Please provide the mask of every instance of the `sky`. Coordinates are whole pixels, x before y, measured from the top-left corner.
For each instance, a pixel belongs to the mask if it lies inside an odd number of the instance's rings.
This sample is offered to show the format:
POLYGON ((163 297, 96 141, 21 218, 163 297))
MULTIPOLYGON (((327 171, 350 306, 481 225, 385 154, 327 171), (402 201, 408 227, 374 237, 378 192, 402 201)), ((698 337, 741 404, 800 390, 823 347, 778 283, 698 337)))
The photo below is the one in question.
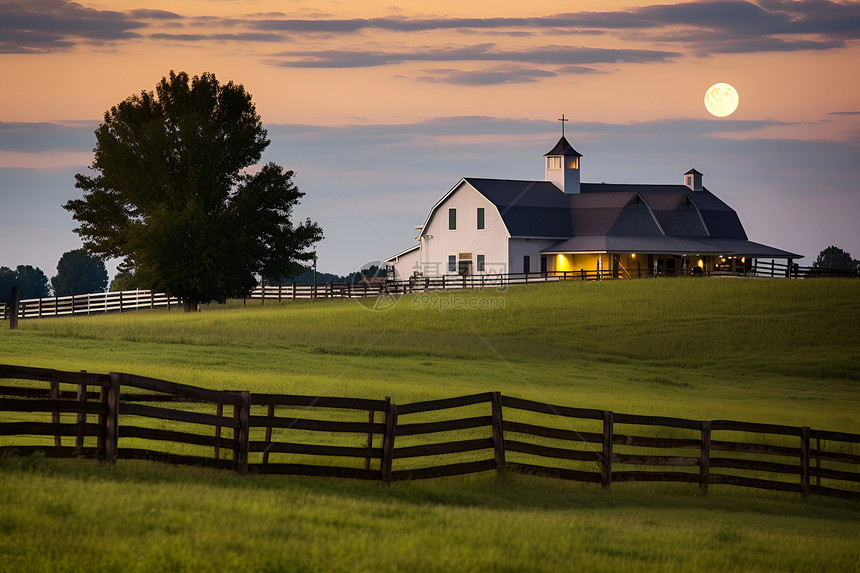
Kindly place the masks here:
POLYGON ((414 226, 422 224, 433 204, 464 176, 543 180, 545 154, 558 141, 562 113, 568 119, 564 134, 580 154, 583 182, 683 184, 683 173, 692 167, 704 174, 703 184, 737 211, 751 240, 805 255, 799 263, 809 266, 821 250, 833 244, 860 257, 860 2, 813 0, 723 0, 658 3, 610 0, 556 1, 358 1, 344 2, 245 0, 0 0, 0 266, 34 265, 53 277, 61 254, 81 246, 71 215, 60 205, 82 195, 74 186, 74 174, 89 172, 96 129, 108 108, 141 91, 151 91, 171 70, 215 74, 219 81, 241 83, 251 95, 272 142, 262 158, 292 170, 304 198, 293 216, 318 221, 326 235, 317 248, 319 271, 345 274, 416 244, 414 226), (736 113, 722 119, 708 114, 703 102, 706 89, 719 81, 734 85, 741 99, 736 113))

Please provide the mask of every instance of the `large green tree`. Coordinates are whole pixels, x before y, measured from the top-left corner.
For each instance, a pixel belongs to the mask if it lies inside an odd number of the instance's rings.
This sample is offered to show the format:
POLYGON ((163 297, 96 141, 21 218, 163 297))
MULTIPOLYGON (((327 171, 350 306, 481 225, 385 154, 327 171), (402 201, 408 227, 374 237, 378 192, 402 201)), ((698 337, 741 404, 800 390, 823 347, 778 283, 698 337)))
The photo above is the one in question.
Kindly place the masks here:
POLYGON ((57 275, 51 279, 53 290, 55 296, 66 296, 82 294, 104 292, 108 284, 108 274, 104 262, 100 259, 88 254, 84 249, 76 249, 63 254, 57 265, 57 275))
POLYGON ((133 271, 139 284, 180 297, 189 311, 201 303, 246 295, 256 284, 258 276, 289 276, 295 272, 300 261, 311 261, 316 253, 311 249, 323 236, 322 229, 309 219, 295 226, 291 220, 291 211, 303 195, 293 183, 294 173, 272 163, 255 168, 269 142, 250 95, 241 84, 220 84, 211 73, 193 77, 172 71, 154 89, 130 97, 107 111, 96 133, 92 175, 76 174, 76 187, 83 191, 83 198, 66 202, 65 207, 81 225, 76 230, 88 251, 104 258, 122 258, 121 271, 133 271))

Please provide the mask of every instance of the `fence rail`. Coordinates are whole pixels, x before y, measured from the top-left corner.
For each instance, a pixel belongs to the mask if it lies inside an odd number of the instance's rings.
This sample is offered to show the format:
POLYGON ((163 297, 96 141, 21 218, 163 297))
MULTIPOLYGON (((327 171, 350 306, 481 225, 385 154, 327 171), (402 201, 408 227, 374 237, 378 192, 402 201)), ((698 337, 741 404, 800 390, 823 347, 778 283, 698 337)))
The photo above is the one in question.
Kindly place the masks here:
POLYGON ((803 267, 795 263, 781 262, 780 263, 773 259, 769 260, 755 260, 746 274, 750 276, 776 278, 791 278, 800 279, 825 277, 844 278, 860 278, 860 269, 840 269, 809 267, 803 267))
POLYGON ((596 271, 570 272, 552 273, 523 273, 472 275, 444 275, 433 277, 413 277, 409 279, 396 281, 392 280, 376 283, 328 283, 316 285, 273 285, 259 286, 252 291, 251 298, 256 299, 277 301, 319 298, 355 298, 400 293, 407 293, 466 288, 502 288, 512 285, 552 282, 563 280, 598 280, 599 277, 610 278, 610 274, 596 271))
POLYGON ((610 486, 614 482, 677 482, 698 484, 704 493, 711 485, 728 485, 798 493, 805 499, 814 494, 860 499, 860 434, 727 420, 704 421, 551 405, 492 392, 399 405, 385 400, 218 391, 128 374, 100 374, 0 365, 0 454, 41 452, 54 457, 84 456, 110 461, 139 458, 260 473, 323 476, 390 481, 440 477, 495 470, 513 471, 610 486))
MULTIPOLYGON (((283 284, 258 286, 251 293, 251 299, 279 301, 320 298, 356 298, 388 294, 425 292, 435 290, 490 288, 503 288, 508 286, 574 280, 589 281, 625 278, 647 278, 655 276, 649 271, 641 271, 635 274, 626 274, 622 271, 581 269, 576 271, 558 271, 519 273, 459 275, 455 274, 430 277, 418 276, 402 280, 388 280, 375 283, 329 283, 314 285, 283 284)), ((822 269, 778 262, 774 260, 765 261, 755 260, 747 268, 738 268, 733 271, 704 271, 700 276, 736 276, 802 279, 806 278, 827 277, 860 278, 860 270, 822 269)), ((690 272, 672 272, 660 271, 659 276, 687 276, 690 272)))
MULTIPOLYGON (((646 278, 654 276, 649 272, 640 271, 634 275, 608 269, 598 270, 577 270, 521 273, 466 275, 444 275, 432 277, 411 277, 405 280, 389 280, 376 283, 328 283, 316 285, 264 285, 256 287, 250 294, 250 299, 258 299, 262 302, 324 298, 351 298, 374 297, 402 293, 416 293, 437 290, 489 288, 504 288, 508 286, 573 280, 590 281, 623 278, 646 278)), ((165 307, 170 309, 181 304, 178 298, 146 290, 136 290, 19 300, 17 318, 22 319, 118 312, 165 307)), ((708 276, 737 276, 804 279, 822 277, 860 278, 860 270, 821 269, 771 261, 754 260, 747 267, 729 271, 712 271, 701 274, 708 276)), ((0 318, 8 319, 13 311, 10 303, 0 302, 0 318)), ((690 274, 686 272, 673 273, 661 271, 659 276, 677 276, 690 274)))
MULTIPOLYGON (((169 309, 179 306, 180 302, 178 298, 146 290, 136 290, 132 291, 120 291, 75 295, 73 296, 26 299, 18 301, 18 318, 22 319, 79 315, 99 314, 165 307, 169 309)), ((11 311, 11 306, 4 302, 0 302, 0 317, 8 318, 11 311)))

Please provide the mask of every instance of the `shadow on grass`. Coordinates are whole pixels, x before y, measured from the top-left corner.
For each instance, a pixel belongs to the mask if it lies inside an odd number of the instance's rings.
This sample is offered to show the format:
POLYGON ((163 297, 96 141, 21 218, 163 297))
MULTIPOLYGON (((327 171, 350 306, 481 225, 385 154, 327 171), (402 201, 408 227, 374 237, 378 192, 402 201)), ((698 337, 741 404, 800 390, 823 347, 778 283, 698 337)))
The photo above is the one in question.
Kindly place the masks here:
POLYGON ((367 502, 396 503, 417 506, 432 506, 510 510, 555 511, 578 510, 631 510, 635 511, 666 510, 739 513, 775 516, 835 519, 860 522, 860 502, 814 497, 808 502, 802 502, 799 495, 712 485, 707 497, 700 494, 698 487, 684 484, 624 483, 615 485, 611 491, 604 491, 597 486, 508 472, 487 472, 465 476, 395 483, 388 486, 382 483, 330 478, 312 478, 300 476, 240 475, 232 472, 189 466, 176 466, 154 462, 129 460, 110 465, 91 460, 47 458, 39 454, 0 457, 0 473, 42 476, 79 482, 154 485, 177 485, 232 490, 236 497, 244 491, 262 491, 283 492, 291 496, 302 495, 322 496, 367 502))

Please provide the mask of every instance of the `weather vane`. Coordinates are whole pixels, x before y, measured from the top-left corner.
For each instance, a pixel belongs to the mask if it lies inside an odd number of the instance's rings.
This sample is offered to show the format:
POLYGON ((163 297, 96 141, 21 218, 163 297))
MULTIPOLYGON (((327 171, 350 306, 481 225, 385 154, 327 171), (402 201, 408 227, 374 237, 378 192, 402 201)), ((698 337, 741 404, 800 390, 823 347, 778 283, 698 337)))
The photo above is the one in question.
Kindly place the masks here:
POLYGON ((562 116, 562 117, 557 120, 561 122, 562 130, 562 137, 564 137, 564 123, 570 120, 568 119, 566 119, 563 113, 562 116))

